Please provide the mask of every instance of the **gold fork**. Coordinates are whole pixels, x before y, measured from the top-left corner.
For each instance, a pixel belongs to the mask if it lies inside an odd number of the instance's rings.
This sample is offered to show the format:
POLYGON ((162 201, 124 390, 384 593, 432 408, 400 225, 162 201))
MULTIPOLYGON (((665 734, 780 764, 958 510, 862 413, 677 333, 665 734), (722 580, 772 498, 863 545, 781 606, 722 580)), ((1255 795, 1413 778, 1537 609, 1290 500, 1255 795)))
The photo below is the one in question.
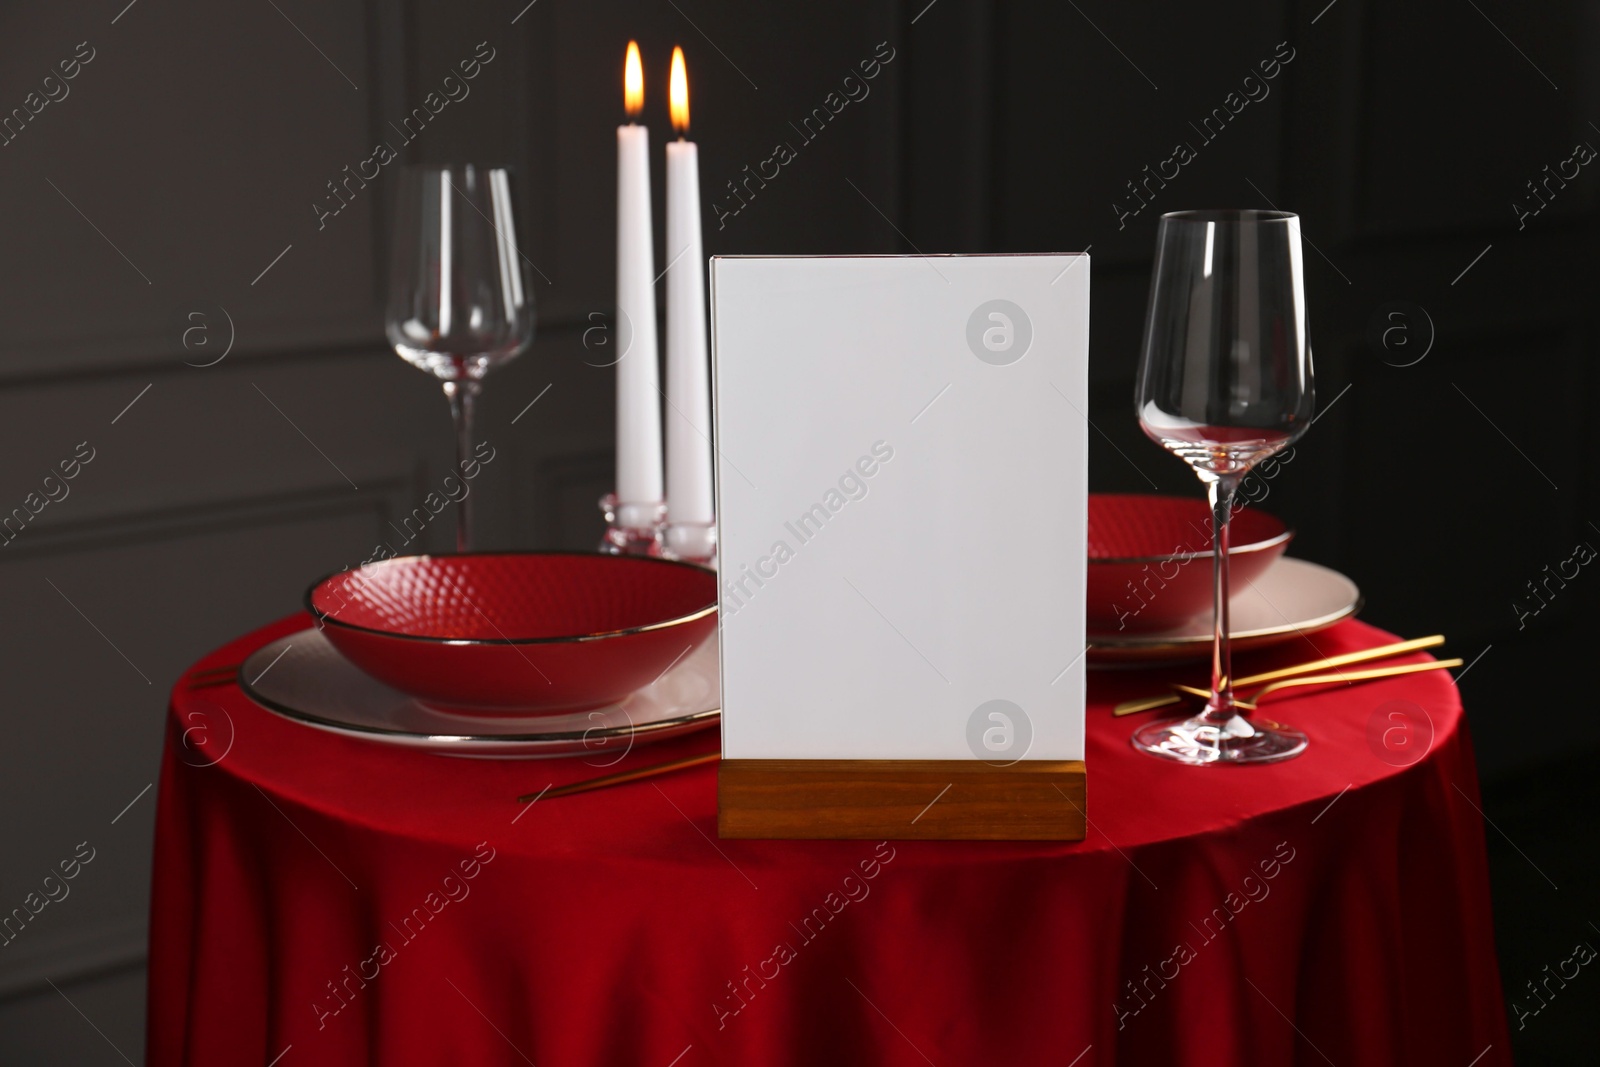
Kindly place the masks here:
MULTIPOLYGON (((1307 674, 1347 665, 1381 659, 1440 646, 1446 641, 1443 635, 1431 635, 1426 637, 1398 642, 1317 660, 1241 678, 1234 683, 1237 688, 1244 688, 1298 675, 1307 674)), ((1151 710, 1179 702, 1179 692, 1196 693, 1200 691, 1188 687, 1173 685, 1168 693, 1157 696, 1122 702, 1114 707, 1112 715, 1119 717, 1151 710)), ((1210 692, 1200 694, 1209 699, 1210 692)))
MULTIPOLYGON (((1254 694, 1252 700, 1235 700, 1239 706, 1252 710, 1270 693, 1290 687, 1353 682, 1456 667, 1464 663, 1463 659, 1454 658, 1424 663, 1376 668, 1365 670, 1292 678, 1265 685, 1254 694)), ((1175 689, 1185 693, 1207 699, 1212 695, 1209 691, 1187 686, 1177 685, 1175 689)))

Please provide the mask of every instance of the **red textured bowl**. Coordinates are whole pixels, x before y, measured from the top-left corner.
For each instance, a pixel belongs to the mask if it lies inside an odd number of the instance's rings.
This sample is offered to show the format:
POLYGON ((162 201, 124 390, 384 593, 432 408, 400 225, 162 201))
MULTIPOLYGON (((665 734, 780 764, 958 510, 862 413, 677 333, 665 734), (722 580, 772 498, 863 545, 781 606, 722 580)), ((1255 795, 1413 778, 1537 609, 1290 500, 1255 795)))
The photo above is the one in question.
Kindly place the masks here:
MULTIPOLYGON (((1134 494, 1091 494, 1088 511, 1088 589, 1087 624, 1090 635, 1157 631, 1173 628, 1212 609, 1212 530, 1209 504, 1201 499, 1134 494)), ((1280 520, 1264 512, 1246 507, 1234 513, 1229 525, 1229 559, 1232 587, 1239 590, 1254 580, 1282 555, 1294 534, 1280 520)))
POLYGON ((473 713, 555 714, 606 706, 647 685, 714 632, 716 621, 716 573, 695 565, 664 560, 581 553, 524 552, 401 557, 330 575, 307 590, 306 605, 335 647, 368 675, 442 709, 473 713))

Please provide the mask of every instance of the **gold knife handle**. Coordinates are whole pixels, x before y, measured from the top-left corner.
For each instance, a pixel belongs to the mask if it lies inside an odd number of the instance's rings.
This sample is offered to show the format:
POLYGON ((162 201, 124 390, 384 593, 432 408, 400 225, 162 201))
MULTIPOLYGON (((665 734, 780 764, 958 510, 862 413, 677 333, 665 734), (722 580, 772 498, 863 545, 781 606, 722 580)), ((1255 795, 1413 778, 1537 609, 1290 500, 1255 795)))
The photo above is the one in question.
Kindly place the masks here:
POLYGON ((1446 641, 1442 635, 1432 635, 1426 637, 1393 643, 1284 668, 1238 679, 1235 683, 1235 688, 1242 688, 1308 673, 1312 673, 1342 666, 1410 653, 1440 646, 1446 641))
POLYGON ((1294 678, 1275 682, 1265 686, 1252 695, 1251 700, 1258 705, 1264 697, 1273 692, 1296 686, 1343 683, 1382 678, 1456 667, 1464 663, 1463 659, 1453 658, 1423 663, 1376 668, 1365 670, 1294 678))
MULTIPOLYGON (((1357 663, 1381 659, 1440 646, 1446 641, 1443 635, 1430 636, 1387 644, 1336 656, 1324 658, 1239 679, 1235 683, 1236 689, 1357 663)), ((1173 692, 1124 702, 1113 707, 1113 717, 1135 714, 1178 703, 1181 698, 1178 694, 1182 692, 1209 698, 1209 693, 1181 685, 1172 685, 1173 692)))

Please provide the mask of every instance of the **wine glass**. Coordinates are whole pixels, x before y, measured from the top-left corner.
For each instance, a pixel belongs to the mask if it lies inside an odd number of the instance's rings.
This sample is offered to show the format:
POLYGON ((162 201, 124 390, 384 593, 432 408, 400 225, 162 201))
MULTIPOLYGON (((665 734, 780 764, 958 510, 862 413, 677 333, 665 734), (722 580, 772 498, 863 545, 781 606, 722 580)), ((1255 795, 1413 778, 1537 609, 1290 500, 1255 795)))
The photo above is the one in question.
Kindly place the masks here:
MULTIPOLYGON (((455 430, 458 477, 471 470, 473 405, 488 371, 518 355, 531 341, 534 328, 533 293, 516 237, 509 175, 505 169, 454 165, 408 167, 402 172, 396 212, 395 243, 386 324, 388 338, 397 353, 413 365, 438 377, 450 404, 455 430)), ((469 489, 457 501, 457 551, 472 548, 472 494, 469 489)))
POLYGON ((1256 763, 1293 758, 1305 749, 1308 737, 1297 730, 1255 718, 1234 699, 1229 638, 1228 524, 1237 487, 1254 464, 1293 443, 1309 426, 1313 405, 1313 371, 1303 287, 1303 263, 1298 216, 1285 211, 1206 210, 1173 212, 1161 217, 1136 396, 1139 423, 1149 437, 1188 463, 1207 488, 1213 519, 1214 629, 1211 694, 1203 712, 1190 718, 1147 724, 1132 735, 1136 749, 1189 764, 1256 763))

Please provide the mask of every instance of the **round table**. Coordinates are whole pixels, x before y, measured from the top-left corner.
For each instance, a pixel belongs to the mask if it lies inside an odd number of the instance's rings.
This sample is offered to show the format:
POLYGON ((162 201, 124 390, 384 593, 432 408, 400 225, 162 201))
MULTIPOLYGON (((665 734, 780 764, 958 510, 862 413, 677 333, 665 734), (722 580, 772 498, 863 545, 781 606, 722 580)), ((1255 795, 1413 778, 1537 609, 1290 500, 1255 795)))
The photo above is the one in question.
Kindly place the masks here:
MULTIPOLYGON (((1203 672, 1188 670, 1091 673, 1087 731, 1089 837, 1083 842, 719 841, 713 766, 574 796, 519 804, 515 797, 557 784, 715 749, 716 731, 635 749, 614 769, 603 759, 509 760, 448 758, 319 732, 258 707, 234 685, 175 689, 159 795, 150 958, 148 1060, 152 1067, 231 1065, 695 1065, 1303 1064, 1484 1066, 1511 1062, 1491 926, 1479 792, 1457 692, 1443 671, 1276 699, 1275 714, 1311 735, 1305 756, 1269 767, 1193 769, 1133 752, 1127 738, 1139 718, 1111 718, 1109 705, 1203 672)), ((1250 670, 1371 646, 1390 637, 1356 621, 1248 659, 1250 670)), ((297 615, 226 645, 196 667, 237 663, 266 642, 309 623, 297 615)))

